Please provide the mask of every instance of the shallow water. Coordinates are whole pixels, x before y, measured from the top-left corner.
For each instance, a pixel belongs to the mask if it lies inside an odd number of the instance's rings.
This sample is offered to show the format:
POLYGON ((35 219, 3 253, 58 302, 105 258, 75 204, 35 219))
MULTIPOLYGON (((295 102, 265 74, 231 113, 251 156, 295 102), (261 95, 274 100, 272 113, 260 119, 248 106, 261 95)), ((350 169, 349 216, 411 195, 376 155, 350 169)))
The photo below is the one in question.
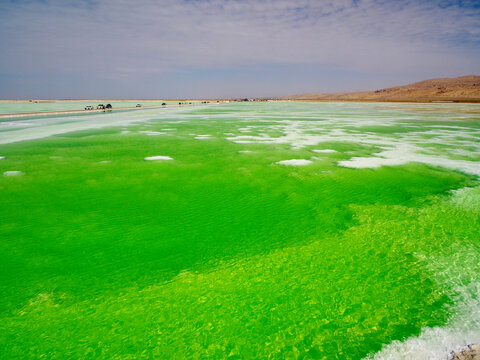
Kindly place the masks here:
POLYGON ((132 112, 18 120, 0 123, 0 173, 16 171, 22 176, 0 176, 0 268, 1 308, 0 343, 5 358, 180 358, 445 359, 450 351, 480 339, 480 187, 480 105, 460 104, 286 103, 214 104, 195 108, 146 109, 132 112))

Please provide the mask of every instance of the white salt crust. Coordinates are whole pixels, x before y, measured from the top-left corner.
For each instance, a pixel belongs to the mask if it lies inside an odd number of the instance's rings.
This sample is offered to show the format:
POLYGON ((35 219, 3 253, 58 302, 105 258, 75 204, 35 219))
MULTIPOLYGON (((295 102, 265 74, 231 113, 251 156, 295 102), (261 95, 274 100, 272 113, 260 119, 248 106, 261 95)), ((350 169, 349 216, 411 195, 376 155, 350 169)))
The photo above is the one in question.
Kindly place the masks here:
POLYGON ((173 160, 173 158, 169 156, 149 156, 151 157, 146 157, 143 159, 149 161, 166 160, 173 160))
POLYGON ((5 176, 20 176, 25 174, 21 171, 6 171, 2 174, 5 176))
POLYGON ((319 153, 334 153, 338 151, 331 149, 316 149, 311 151, 314 151, 312 152, 319 153))
POLYGON ((156 136, 161 135, 165 135, 168 133, 163 132, 151 131, 140 131, 140 133, 148 136, 156 136))
POLYGON ((288 166, 305 166, 311 164, 312 162, 311 160, 301 159, 292 159, 288 160, 284 160, 276 162, 276 164, 288 166))

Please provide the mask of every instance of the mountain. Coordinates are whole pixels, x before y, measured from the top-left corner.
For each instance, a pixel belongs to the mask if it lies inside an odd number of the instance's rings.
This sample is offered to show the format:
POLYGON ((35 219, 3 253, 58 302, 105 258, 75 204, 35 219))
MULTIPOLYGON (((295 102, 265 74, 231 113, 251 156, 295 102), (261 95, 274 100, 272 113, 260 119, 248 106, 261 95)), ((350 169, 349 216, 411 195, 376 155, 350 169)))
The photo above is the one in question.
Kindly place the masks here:
POLYGON ((472 75, 453 78, 446 78, 432 79, 401 86, 372 91, 355 92, 347 93, 330 93, 308 94, 296 95, 284 97, 282 99, 300 100, 327 101, 335 100, 344 101, 407 101, 420 102, 443 101, 466 102, 480 102, 480 76, 472 75))

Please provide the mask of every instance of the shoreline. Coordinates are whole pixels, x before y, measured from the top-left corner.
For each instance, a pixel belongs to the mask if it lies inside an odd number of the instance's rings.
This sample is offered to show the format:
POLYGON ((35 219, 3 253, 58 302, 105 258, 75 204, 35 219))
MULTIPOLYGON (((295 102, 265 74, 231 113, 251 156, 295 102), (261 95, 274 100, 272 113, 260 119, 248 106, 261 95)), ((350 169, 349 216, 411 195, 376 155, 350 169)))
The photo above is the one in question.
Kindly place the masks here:
POLYGON ((137 109, 138 110, 142 109, 155 108, 160 107, 158 108, 167 107, 159 105, 160 106, 147 106, 139 108, 135 107, 126 107, 111 109, 106 110, 106 109, 79 110, 66 110, 48 111, 36 112, 20 113, 0 114, 0 119, 21 117, 40 116, 60 115, 77 114, 86 114, 93 113, 108 112, 116 110, 133 110, 137 109))
MULTIPOLYGON (((72 110, 39 111, 35 112, 17 113, 8 113, 0 114, 0 119, 4 119, 22 117, 33 117, 42 116, 80 114, 99 113, 104 112, 137 110, 159 108, 205 105, 201 103, 197 103, 201 100, 184 100, 182 101, 198 101, 191 104, 186 103, 180 105, 174 104, 145 106, 139 107, 134 106, 117 108, 112 109, 72 110)), ((267 100, 261 99, 256 99, 252 102, 323 102, 380 103, 402 103, 425 104, 456 104, 460 103, 467 104, 479 104, 480 100, 420 100, 377 100, 355 99, 271 99, 267 100)), ((66 102, 101 101, 128 101, 119 99, 95 100, 38 100, 34 102, 41 103, 66 102)), ((211 104, 217 104, 235 102, 235 100, 222 99, 224 100, 202 100, 203 101, 211 101, 211 104)), ((32 102, 28 100, 0 100, 0 103, 15 102, 32 102)), ((141 100, 144 101, 157 101, 155 100, 141 100)), ((136 100, 127 100, 131 102, 136 100)), ((168 102, 173 100, 164 100, 168 102)), ((241 103, 243 101, 236 101, 241 103)))
MULTIPOLYGON (((179 105, 175 104, 160 105, 156 105, 137 107, 136 106, 130 107, 125 107, 109 109, 75 110, 66 110, 44 111, 33 112, 23 113, 12 113, 0 114, 0 119, 4 119, 22 117, 52 116, 53 115, 68 115, 85 114, 107 112, 119 111, 140 110, 145 109, 164 108, 179 107, 201 105, 206 105, 198 103, 198 104, 193 103, 191 104, 183 104, 179 105)), ((83 100, 76 100, 79 101, 85 101, 83 100)))
POLYGON ((126 101, 137 102, 169 102, 192 101, 228 101, 234 99, 190 99, 186 98, 176 99, 124 99, 120 98, 116 99, 112 98, 90 98, 88 99, 0 99, 0 103, 16 102, 35 103, 44 103, 67 102, 122 102, 126 101))

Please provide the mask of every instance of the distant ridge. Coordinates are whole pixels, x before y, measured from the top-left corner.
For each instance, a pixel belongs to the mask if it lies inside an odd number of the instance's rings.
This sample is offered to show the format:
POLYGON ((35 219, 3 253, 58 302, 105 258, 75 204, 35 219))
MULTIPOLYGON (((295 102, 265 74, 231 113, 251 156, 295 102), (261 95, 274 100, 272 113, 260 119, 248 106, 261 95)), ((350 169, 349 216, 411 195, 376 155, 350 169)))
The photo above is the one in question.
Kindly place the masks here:
POLYGON ((308 94, 296 95, 283 97, 282 99, 300 100, 325 101, 337 100, 342 101, 394 101, 417 102, 447 101, 460 102, 480 102, 480 76, 472 75, 453 78, 444 78, 432 79, 401 86, 372 91, 355 92, 347 93, 330 93, 308 94))

